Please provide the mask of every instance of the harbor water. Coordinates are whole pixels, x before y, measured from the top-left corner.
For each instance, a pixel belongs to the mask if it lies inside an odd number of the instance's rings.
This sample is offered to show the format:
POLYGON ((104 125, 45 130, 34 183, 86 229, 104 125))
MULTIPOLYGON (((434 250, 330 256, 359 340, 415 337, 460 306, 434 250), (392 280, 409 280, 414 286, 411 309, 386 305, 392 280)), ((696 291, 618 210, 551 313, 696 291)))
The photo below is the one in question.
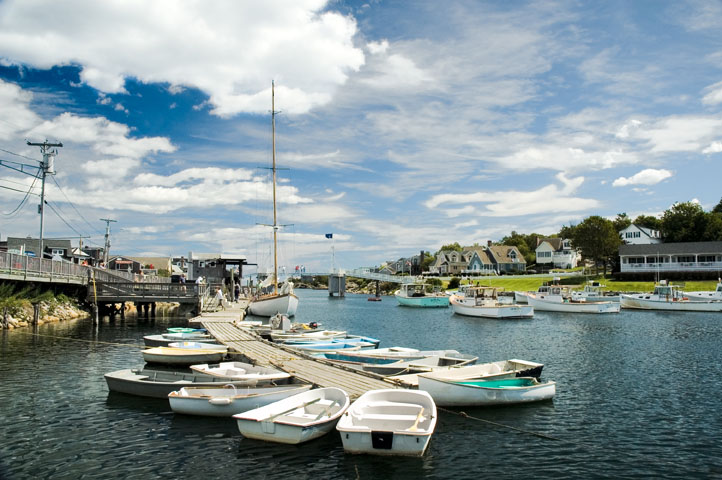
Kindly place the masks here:
POLYGON ((36 328, 0 333, 0 479, 147 479, 151 478, 254 479, 339 479, 622 478, 722 478, 722 314, 623 311, 612 315, 557 314, 540 312, 528 320, 486 320, 455 316, 449 308, 417 309, 399 306, 393 296, 374 303, 359 294, 330 299, 325 291, 301 290, 296 322, 319 322, 326 328, 381 338, 381 347, 402 346, 424 349, 454 349, 479 356, 479 363, 515 358, 545 363, 543 379, 557 381, 557 393, 554 401, 513 407, 440 409, 437 429, 423 458, 382 457, 344 454, 337 432, 298 447, 243 439, 232 419, 196 417, 173 414, 167 401, 109 393, 102 374, 115 370, 142 366, 141 337, 188 323, 178 318, 106 320, 96 327, 88 320, 46 325, 36 328))

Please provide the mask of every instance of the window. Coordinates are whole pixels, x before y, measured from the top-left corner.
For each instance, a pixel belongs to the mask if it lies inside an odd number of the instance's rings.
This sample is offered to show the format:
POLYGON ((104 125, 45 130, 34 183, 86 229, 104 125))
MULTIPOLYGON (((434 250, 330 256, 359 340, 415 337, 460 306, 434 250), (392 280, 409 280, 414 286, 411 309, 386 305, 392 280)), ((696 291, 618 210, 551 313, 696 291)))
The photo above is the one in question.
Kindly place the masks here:
POLYGON ((57 255, 62 256, 65 254, 65 250, 63 249, 52 248, 52 254, 53 256, 57 255))
POLYGON ((714 262, 716 259, 715 255, 698 255, 698 261, 701 262, 714 262))
POLYGON ((694 262, 695 260, 694 256, 677 256, 675 260, 678 263, 683 263, 694 262))

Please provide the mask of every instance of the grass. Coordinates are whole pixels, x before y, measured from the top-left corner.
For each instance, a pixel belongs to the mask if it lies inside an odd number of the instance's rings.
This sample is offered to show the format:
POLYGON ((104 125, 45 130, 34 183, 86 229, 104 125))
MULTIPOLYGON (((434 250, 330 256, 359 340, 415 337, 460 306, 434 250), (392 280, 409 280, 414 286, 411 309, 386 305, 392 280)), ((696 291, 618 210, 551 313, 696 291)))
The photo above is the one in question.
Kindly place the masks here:
MULTIPOLYGON (((553 276, 547 277, 518 278, 510 279, 502 277, 486 277, 482 279, 474 280, 473 283, 485 286, 503 287, 505 291, 535 291, 545 282, 552 282, 553 276)), ((605 290, 624 292, 651 292, 654 288, 655 282, 651 281, 616 281, 612 279, 599 278, 594 279, 606 286, 605 290)), ((712 280, 708 281, 689 281, 685 282, 681 281, 669 283, 682 286, 685 291, 713 291, 716 287, 717 281, 712 280)), ((570 285, 566 285, 575 288, 581 289, 586 281, 579 277, 578 286, 570 285)))

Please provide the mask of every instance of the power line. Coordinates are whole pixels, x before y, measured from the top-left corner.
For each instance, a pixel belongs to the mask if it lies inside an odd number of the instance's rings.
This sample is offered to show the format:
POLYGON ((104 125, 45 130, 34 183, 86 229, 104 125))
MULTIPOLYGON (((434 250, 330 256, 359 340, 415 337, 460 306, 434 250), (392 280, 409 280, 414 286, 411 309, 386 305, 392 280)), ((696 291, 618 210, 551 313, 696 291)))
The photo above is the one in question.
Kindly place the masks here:
MULTIPOLYGON (((7 217, 12 218, 16 215, 25 204, 30 195, 39 195, 35 193, 31 193, 39 177, 35 176, 33 182, 25 194, 24 198, 20 202, 16 208, 11 212, 7 213, 1 212, 3 216, 7 217)), ((0 187, 15 191, 22 192, 21 190, 14 189, 10 187, 0 186, 0 187)))
POLYGON ((39 162, 41 161, 34 158, 33 158, 13 152, 0 148, 0 151, 13 155, 30 160, 37 162, 39 162))
POLYGON ((89 227, 90 225, 91 230, 95 232, 99 234, 103 233, 101 232, 91 225, 89 221, 81 214, 62 189, 55 178, 56 177, 52 177, 53 180, 56 185, 66 199, 67 201, 75 211, 85 222, 89 227))
POLYGON ((50 202, 46 201, 46 205, 52 209, 53 211, 65 224, 67 226, 72 230, 79 236, 82 236, 82 234, 66 221, 64 217, 56 209, 50 202))

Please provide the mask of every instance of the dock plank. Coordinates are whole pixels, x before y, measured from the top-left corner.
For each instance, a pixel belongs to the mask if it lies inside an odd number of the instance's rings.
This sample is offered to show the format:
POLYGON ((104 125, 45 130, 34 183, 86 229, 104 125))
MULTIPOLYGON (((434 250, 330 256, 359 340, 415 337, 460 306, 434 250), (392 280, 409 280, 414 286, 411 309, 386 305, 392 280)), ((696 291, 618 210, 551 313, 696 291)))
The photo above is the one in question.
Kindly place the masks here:
POLYGON ((229 347, 229 353, 233 355, 241 355, 253 363, 264 366, 272 366, 292 374, 300 380, 321 387, 337 387, 343 389, 354 399, 369 390, 389 388, 410 387, 402 383, 390 381, 376 374, 356 370, 311 357, 295 350, 266 340, 245 328, 237 326, 235 322, 243 317, 241 309, 237 304, 224 311, 205 313, 193 319, 194 322, 199 323, 218 341, 229 347))

